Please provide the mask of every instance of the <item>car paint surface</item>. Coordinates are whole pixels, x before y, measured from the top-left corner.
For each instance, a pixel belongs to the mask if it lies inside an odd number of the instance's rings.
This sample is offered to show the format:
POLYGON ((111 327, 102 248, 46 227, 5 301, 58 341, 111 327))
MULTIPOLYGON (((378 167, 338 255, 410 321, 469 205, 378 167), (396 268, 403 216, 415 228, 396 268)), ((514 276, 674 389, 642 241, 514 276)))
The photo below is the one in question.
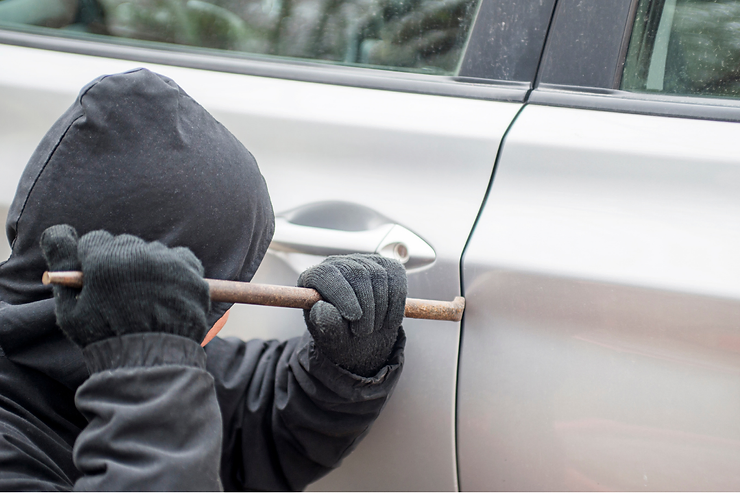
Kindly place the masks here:
MULTIPOLYGON (((732 490, 740 489, 740 228, 740 187, 739 124, 738 104, 731 100, 630 93, 618 90, 618 74, 636 2, 558 0, 538 78, 523 102, 486 101, 484 89, 509 82, 473 80, 475 91, 461 97, 425 94, 428 86, 408 91, 421 77, 378 90, 330 80, 334 71, 321 83, 167 65, 0 45, 0 57, 11 70, 0 71, 0 214, 8 206, 21 170, 40 138, 88 80, 143 65, 174 79, 252 150, 266 178, 277 214, 319 207, 347 209, 346 220, 321 227, 358 231, 384 221, 406 227, 435 250, 435 263, 409 273, 409 296, 446 300, 463 293, 468 303, 462 324, 407 319, 406 369, 396 392, 369 435, 335 472, 309 487, 313 490, 732 490)), ((305 330, 298 310, 238 306, 222 334, 242 337, 287 338, 305 330)), ((253 281, 292 285, 302 269, 323 257, 270 250, 253 281)), ((475 25, 486 43, 508 38, 493 38, 496 17, 514 6, 509 17, 527 27, 526 16, 540 15, 536 31, 543 36, 551 1, 536 6, 485 0, 479 12, 487 12, 493 26, 475 25)), ((486 65, 488 57, 482 52, 465 60, 486 65)), ((479 66, 467 73, 485 77, 490 67, 479 66)), ((377 70, 377 79, 393 79, 397 74, 377 70)))
MULTIPOLYGON (((459 293, 459 260, 487 189, 501 137, 520 108, 520 104, 401 93, 211 72, 0 45, 0 56, 25 70, 0 75, 0 93, 4 94, 2 113, 17 122, 12 133, 3 137, 13 153, 5 160, 9 177, 20 172, 38 140, 87 82, 102 74, 124 71, 142 65, 170 77, 236 135, 255 156, 266 179, 276 213, 322 201, 338 201, 363 206, 413 231, 435 249, 435 263, 409 274, 409 297, 450 300, 459 293), (55 94, 48 94, 44 81, 63 73, 55 81, 55 94), (73 64, 75 71, 63 70, 73 64)), ((407 366, 394 396, 369 435, 339 470, 312 486, 318 489, 410 490, 457 490, 454 426, 459 323, 409 320, 403 324, 408 336, 407 366), (433 444, 421 452, 417 445, 421 443, 433 444)), ((242 337, 283 338, 300 334, 306 329, 300 310, 236 307, 223 333, 242 337)), ((322 259, 292 254, 269 254, 254 280, 293 286, 301 269, 322 259)))
POLYGON ((736 465, 740 459, 740 283, 740 229, 740 156, 733 150, 740 137, 738 124, 527 105, 507 135, 497 167, 493 186, 464 258, 464 291, 468 304, 464 321, 458 394, 460 485, 465 490, 720 490, 737 488, 740 478, 736 465))

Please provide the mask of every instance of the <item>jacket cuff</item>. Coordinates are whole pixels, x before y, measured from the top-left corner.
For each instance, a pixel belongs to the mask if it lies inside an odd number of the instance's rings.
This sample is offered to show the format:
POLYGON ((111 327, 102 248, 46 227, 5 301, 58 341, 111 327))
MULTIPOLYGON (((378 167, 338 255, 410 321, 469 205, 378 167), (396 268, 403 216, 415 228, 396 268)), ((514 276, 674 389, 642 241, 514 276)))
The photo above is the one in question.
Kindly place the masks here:
POLYGON ((406 341, 406 336, 403 328, 399 328, 399 334, 388 361, 374 376, 366 377, 355 374, 337 365, 327 358, 315 344, 311 335, 306 331, 297 351, 297 359, 300 365, 310 374, 329 388, 335 389, 336 393, 346 399, 354 401, 371 399, 389 395, 396 384, 404 364, 404 349, 406 341))
POLYGON ((187 366, 205 369, 206 365, 206 355, 201 346, 192 339, 168 333, 136 333, 106 339, 90 344, 83 349, 83 356, 90 374, 108 370, 123 368, 148 367, 171 365, 187 366))

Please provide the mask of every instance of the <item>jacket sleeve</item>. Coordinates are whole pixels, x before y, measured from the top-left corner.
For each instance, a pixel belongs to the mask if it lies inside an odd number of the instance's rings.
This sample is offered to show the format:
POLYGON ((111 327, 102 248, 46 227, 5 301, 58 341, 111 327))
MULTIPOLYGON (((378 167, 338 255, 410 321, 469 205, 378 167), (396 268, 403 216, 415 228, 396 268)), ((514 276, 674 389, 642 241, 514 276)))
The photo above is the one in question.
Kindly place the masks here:
POLYGON ((77 438, 73 451, 74 464, 83 475, 74 483, 77 490, 117 491, 124 490, 217 490, 222 488, 219 477, 222 424, 212 376, 205 371, 205 352, 191 339, 169 334, 149 333, 127 335, 94 343, 84 349, 84 356, 92 376, 76 391, 75 404, 89 422, 77 438))
POLYGON ((405 335, 401 329, 389 363, 373 377, 366 378, 351 373, 333 364, 318 349, 307 331, 303 337, 282 342, 257 340, 244 342, 235 338, 215 339, 206 346, 208 370, 214 377, 224 425, 221 475, 225 490, 301 490, 337 466, 369 430, 390 396, 401 373, 405 335))

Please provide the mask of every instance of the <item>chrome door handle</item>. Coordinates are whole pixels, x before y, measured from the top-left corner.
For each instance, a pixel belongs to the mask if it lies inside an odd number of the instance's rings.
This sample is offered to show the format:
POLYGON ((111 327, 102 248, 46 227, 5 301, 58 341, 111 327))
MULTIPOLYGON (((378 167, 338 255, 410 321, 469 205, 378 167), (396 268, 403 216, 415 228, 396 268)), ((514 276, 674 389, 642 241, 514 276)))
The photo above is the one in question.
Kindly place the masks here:
POLYGON ((277 217, 275 221, 275 232, 270 249, 276 252, 309 254, 323 256, 356 253, 377 253, 386 257, 399 260, 408 270, 421 268, 434 262, 436 254, 432 247, 418 236, 404 227, 390 222, 363 231, 349 231, 301 225, 292 223, 284 217, 277 217))

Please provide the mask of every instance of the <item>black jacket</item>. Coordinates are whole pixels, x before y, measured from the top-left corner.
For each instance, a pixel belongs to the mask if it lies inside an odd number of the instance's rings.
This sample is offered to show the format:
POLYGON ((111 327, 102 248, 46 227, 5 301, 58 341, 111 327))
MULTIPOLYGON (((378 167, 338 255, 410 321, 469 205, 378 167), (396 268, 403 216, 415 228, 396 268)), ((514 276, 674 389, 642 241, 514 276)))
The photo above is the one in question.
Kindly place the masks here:
MULTIPOLYGON (((203 349, 188 339, 166 334, 134 334, 93 343, 83 351, 66 339, 56 326, 50 289, 39 282, 45 266, 37 243, 42 231, 52 224, 69 223, 81 234, 98 228, 191 248, 202 261, 208 278, 250 280, 269 246, 274 222, 266 186, 252 155, 225 129, 169 79, 142 69, 94 80, 42 140, 22 176, 6 227, 13 254, 0 268, 0 489, 33 489, 176 490, 243 489, 299 490, 337 465, 367 431, 386 402, 401 372, 405 337, 401 334, 387 366, 370 379, 353 375, 325 359, 308 334, 285 342, 215 339, 203 349)), ((230 306, 216 302, 208 316, 213 324, 230 306)))

